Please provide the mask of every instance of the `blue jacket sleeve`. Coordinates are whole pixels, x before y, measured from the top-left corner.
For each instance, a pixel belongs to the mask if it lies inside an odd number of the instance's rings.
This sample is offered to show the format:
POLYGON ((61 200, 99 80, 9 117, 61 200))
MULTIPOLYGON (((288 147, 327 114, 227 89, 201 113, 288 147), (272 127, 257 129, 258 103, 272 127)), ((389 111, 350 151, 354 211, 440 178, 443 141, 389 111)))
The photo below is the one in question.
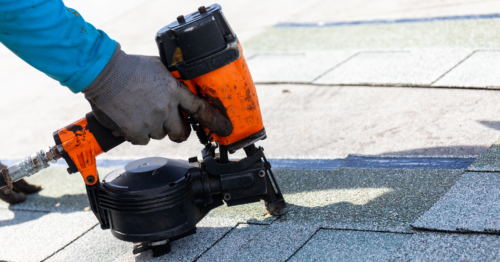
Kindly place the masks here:
POLYGON ((108 63, 114 53, 117 43, 104 33, 85 21, 78 12, 65 6, 62 0, 0 0, 0 42, 26 62, 35 68, 41 71, 76 93, 81 91, 91 84, 108 63))

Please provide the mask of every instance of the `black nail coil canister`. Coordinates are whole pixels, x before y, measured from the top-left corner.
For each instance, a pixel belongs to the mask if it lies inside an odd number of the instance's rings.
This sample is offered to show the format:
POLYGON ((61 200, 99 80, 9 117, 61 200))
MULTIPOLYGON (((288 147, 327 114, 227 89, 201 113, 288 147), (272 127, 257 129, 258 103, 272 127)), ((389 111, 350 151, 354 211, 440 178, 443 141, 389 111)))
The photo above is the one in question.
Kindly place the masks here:
POLYGON ((189 165, 187 161, 169 159, 158 157, 152 157, 133 161, 124 167, 109 174, 105 177, 99 191, 100 206, 108 215, 112 234, 120 240, 132 242, 151 242, 169 239, 184 233, 194 228, 201 217, 199 209, 195 207, 191 187, 191 181, 189 173, 189 165))

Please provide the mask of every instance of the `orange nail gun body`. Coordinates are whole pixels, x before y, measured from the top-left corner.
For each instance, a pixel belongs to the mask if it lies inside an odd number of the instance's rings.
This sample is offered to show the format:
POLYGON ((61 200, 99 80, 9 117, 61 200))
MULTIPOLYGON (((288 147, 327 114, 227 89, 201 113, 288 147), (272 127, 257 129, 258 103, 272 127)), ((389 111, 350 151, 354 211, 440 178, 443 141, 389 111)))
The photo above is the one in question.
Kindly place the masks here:
POLYGON ((257 93, 239 41, 226 20, 218 4, 207 7, 200 7, 197 12, 185 16, 179 16, 176 21, 160 30, 157 34, 156 40, 162 61, 177 79, 187 85, 192 92, 204 98, 222 113, 229 118, 233 126, 233 131, 228 137, 220 137, 205 130, 208 140, 212 142, 217 142, 231 152, 245 147, 265 138, 266 134, 263 123, 257 93))
POLYGON ((261 115, 259 102, 256 94, 256 90, 243 54, 239 59, 228 65, 209 73, 190 80, 182 80, 178 72, 172 72, 173 75, 189 87, 190 90, 194 93, 210 102, 213 106, 230 119, 233 126, 233 132, 228 137, 220 137, 215 134, 210 134, 209 130, 206 130, 207 135, 212 138, 211 140, 225 146, 231 151, 233 151, 264 138, 266 134, 261 115))

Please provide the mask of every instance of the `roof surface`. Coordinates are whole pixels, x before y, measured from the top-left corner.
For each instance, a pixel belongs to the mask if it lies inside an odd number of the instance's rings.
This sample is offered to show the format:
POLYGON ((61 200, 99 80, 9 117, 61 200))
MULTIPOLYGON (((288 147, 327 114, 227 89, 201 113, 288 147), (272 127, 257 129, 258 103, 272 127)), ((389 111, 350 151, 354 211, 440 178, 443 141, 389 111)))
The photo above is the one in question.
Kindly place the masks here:
MULTIPOLYGON (((289 213, 280 217, 267 217, 263 203, 215 209, 198 224, 198 233, 172 243, 172 253, 154 260, 150 252, 132 255, 132 244, 118 240, 107 230, 101 230, 90 209, 80 174, 67 175, 64 165, 56 165, 28 179, 32 183, 42 184, 44 191, 28 197, 26 203, 10 206, 0 201, 0 261, 352 261, 397 261, 401 260, 486 261, 499 260, 500 208, 500 141, 494 142, 500 135, 499 48, 499 25, 500 1, 378 1, 311 1, 287 0, 246 2, 225 0, 219 3, 242 43, 257 89, 268 138, 260 143, 273 165, 280 186, 290 207, 289 213)), ((82 96, 62 91, 58 84, 25 64, 7 50, 0 48, 0 87, 0 105, 4 111, 0 133, 0 159, 9 164, 52 143, 52 132, 82 117, 91 109, 82 96)), ((158 55, 153 38, 156 31, 182 13, 190 13, 204 3, 179 4, 172 1, 80 1, 66 0, 66 4, 78 10, 86 19, 118 41, 127 53, 158 55)), ((101 177, 127 162, 141 157, 156 156, 185 159, 199 154, 201 147, 193 135, 186 143, 176 144, 167 140, 153 141, 146 147, 123 145, 98 158, 101 177)))

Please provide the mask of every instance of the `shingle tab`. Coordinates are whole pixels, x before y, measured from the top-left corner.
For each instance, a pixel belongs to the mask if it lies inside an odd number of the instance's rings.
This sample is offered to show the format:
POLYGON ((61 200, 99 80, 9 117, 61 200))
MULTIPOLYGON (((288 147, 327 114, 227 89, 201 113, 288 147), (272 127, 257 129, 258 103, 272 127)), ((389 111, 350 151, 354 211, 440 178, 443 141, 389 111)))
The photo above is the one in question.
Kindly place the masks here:
POLYGON ((476 159, 468 168, 469 171, 500 171, 500 139, 496 140, 491 146, 476 159))
POLYGON ((449 231, 472 232, 493 232, 500 233, 500 195, 500 173, 471 172, 467 172, 432 208, 414 222, 412 226, 425 229, 449 231))
POLYGON ((270 225, 266 226, 251 225, 247 226, 241 225, 235 229, 204 255, 200 259, 200 261, 285 261, 290 257, 317 231, 317 227, 307 224, 295 223, 283 220, 279 220, 270 225))
POLYGON ((289 261, 386 261, 388 257, 393 256, 397 249, 412 237, 412 234, 385 233, 375 232, 354 231, 340 230, 323 230, 317 232, 289 261))
POLYGON ((419 233, 414 235, 406 244, 401 247, 400 252, 390 259, 390 261, 499 261, 499 252, 500 238, 494 235, 476 234, 456 234, 434 233, 419 233))
POLYGON ((411 230, 408 225, 430 208, 451 188, 462 175, 463 170, 442 170, 377 169, 340 168, 332 171, 297 171, 279 170, 277 178, 278 182, 284 194, 290 210, 283 218, 293 221, 300 221, 323 226, 321 227, 402 232, 411 230))
POLYGON ((455 68, 440 79, 440 80, 433 84, 435 86, 460 87, 494 88, 496 89, 500 89, 500 79, 498 76, 498 72, 500 69, 500 51, 496 50, 490 51, 477 51, 462 63, 455 68))
POLYGON ((313 52, 309 51, 303 52, 276 52, 272 53, 264 52, 260 53, 248 61, 248 65, 252 73, 253 80, 257 83, 279 82, 294 83, 309 83, 319 77, 324 73, 338 65, 356 53, 356 51, 333 51, 313 52))
POLYGON ((192 261, 198 257, 208 249, 227 233, 232 227, 236 226, 236 222, 229 220, 204 218, 198 225, 198 233, 179 240, 172 242, 171 247, 172 251, 168 254, 154 259, 150 250, 137 255, 132 254, 133 243, 121 241, 113 237, 109 230, 101 230, 99 227, 94 229, 77 240, 69 246, 60 251, 47 261, 138 261, 192 261))
POLYGON ((98 222, 91 212, 55 213, 17 211, 0 209, 0 227, 1 231, 0 238, 0 260, 13 261, 39 261, 43 260, 59 250, 95 226, 98 222))
POLYGON ((420 50, 398 51, 364 52, 360 53, 351 59, 315 81, 315 83, 324 84, 349 84, 353 85, 358 84, 389 85, 429 85, 435 81, 453 67, 468 56, 473 50, 462 50, 444 49, 442 50, 420 50))
POLYGON ((215 245, 199 258, 198 262, 225 261, 229 261, 233 260, 239 253, 241 248, 246 245, 250 245, 251 241, 259 236, 263 231, 268 229, 268 226, 260 225, 240 224, 228 234, 223 238, 215 245))

